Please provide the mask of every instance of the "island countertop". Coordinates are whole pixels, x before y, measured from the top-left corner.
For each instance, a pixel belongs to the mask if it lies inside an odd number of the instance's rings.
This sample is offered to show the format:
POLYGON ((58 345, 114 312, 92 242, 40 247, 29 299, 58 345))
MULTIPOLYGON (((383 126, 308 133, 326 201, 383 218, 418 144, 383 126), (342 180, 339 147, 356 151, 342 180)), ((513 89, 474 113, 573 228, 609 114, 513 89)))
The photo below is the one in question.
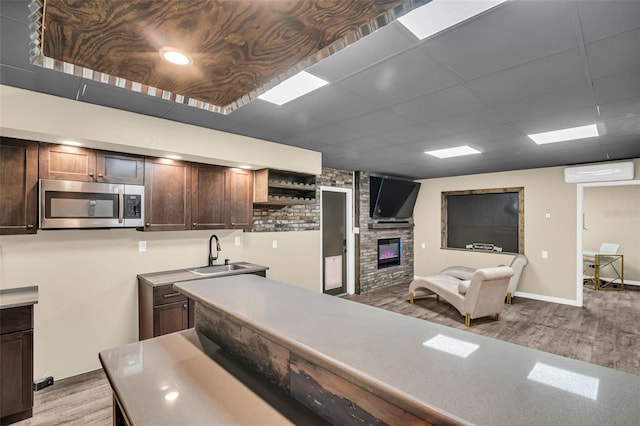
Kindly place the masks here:
POLYGON ((319 365, 400 405, 423 407, 425 411, 441 413, 453 422, 485 425, 598 424, 636 425, 640 415, 637 397, 640 393, 640 376, 633 375, 481 336, 331 296, 320 294, 260 277, 245 275, 217 278, 214 285, 205 280, 176 283, 174 288, 210 308, 224 312, 253 327, 294 352, 303 353, 319 365))

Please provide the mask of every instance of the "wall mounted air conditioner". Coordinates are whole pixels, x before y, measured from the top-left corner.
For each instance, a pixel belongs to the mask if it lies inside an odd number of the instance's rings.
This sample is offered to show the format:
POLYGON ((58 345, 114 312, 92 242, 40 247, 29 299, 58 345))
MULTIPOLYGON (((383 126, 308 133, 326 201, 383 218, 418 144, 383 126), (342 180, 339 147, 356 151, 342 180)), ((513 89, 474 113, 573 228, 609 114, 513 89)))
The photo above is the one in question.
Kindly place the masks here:
POLYGON ((576 183, 599 182, 625 180, 631 180, 634 176, 634 162, 622 162, 620 163, 606 163, 567 168, 564 171, 565 183, 576 183))

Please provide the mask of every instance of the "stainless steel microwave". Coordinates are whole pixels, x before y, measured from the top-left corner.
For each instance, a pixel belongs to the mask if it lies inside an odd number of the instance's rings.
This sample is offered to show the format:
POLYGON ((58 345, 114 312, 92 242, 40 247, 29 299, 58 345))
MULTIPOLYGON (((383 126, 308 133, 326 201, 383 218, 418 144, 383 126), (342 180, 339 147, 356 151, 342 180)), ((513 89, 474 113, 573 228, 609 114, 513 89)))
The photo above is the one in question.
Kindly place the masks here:
POLYGON ((39 184, 39 216, 41 229, 90 228, 134 227, 142 227, 144 223, 144 186, 132 185, 40 179, 39 184))

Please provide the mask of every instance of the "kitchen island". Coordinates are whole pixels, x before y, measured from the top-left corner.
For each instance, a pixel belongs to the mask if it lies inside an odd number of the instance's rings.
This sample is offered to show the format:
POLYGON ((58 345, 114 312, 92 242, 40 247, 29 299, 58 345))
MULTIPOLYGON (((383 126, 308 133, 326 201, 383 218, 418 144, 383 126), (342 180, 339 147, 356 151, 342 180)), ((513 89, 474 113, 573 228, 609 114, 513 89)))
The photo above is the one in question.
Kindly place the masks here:
POLYGON ((243 275, 216 279, 215 284, 206 280, 177 283, 173 287, 195 301, 195 326, 198 333, 206 336, 258 371, 290 395, 334 423, 371 423, 382 422, 390 424, 433 423, 498 425, 527 424, 635 425, 640 417, 640 405, 636 402, 640 391, 640 377, 591 364, 519 346, 341 299, 312 292, 257 276, 243 275))

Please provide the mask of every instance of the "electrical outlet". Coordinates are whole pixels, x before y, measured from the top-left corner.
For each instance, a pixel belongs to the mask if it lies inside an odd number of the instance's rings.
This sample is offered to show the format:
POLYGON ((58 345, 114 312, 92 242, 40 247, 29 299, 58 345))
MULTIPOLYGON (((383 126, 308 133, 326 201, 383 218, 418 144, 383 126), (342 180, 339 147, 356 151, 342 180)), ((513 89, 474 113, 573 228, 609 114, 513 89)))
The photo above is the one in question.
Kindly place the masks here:
POLYGON ((278 242, 277 240, 273 240, 272 243, 272 248, 274 248, 274 249, 278 247, 278 242))
POLYGON ((241 237, 239 236, 235 236, 234 242, 235 246, 240 246, 241 244, 241 237))
POLYGON ((426 243, 422 242, 424 243, 421 243, 421 248, 424 249, 426 248, 426 243))
POLYGON ((138 248, 139 252, 146 252, 147 250, 147 245, 146 241, 139 241, 139 246, 138 248))
POLYGON ((548 259, 548 253, 545 249, 544 251, 542 251, 541 255, 543 259, 548 259))

